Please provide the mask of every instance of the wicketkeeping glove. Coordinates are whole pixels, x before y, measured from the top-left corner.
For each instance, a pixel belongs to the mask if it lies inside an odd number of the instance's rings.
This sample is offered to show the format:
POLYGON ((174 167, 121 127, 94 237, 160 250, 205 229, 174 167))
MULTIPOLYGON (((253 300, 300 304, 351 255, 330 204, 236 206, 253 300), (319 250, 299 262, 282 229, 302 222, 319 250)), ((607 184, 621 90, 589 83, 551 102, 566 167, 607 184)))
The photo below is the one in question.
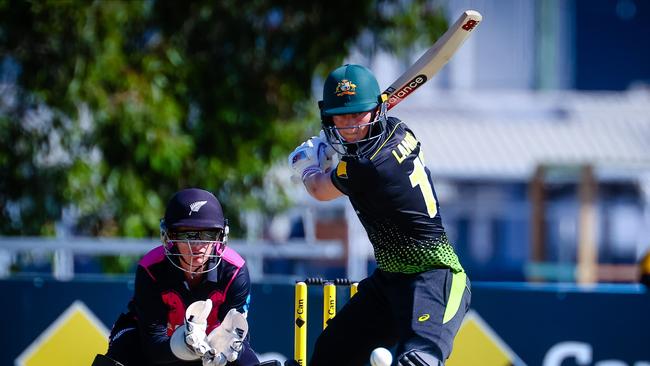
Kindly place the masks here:
POLYGON ((214 351, 214 355, 206 354, 203 358, 203 366, 222 366, 229 362, 236 361, 243 347, 243 342, 248 332, 248 324, 244 315, 240 313, 235 309, 231 309, 224 318, 223 322, 208 335, 207 340, 210 346, 214 351))
POLYGON ((202 366, 224 366, 229 362, 226 357, 223 353, 217 353, 213 350, 212 350, 202 356, 202 366))
POLYGON ((203 301, 197 301, 193 303, 187 308, 185 316, 185 324, 177 328, 172 335, 170 342, 170 346, 173 353, 181 360, 196 360, 200 358, 205 354, 210 352, 211 348, 207 340, 206 332, 207 326, 207 319, 212 308, 212 303, 210 299, 203 301))

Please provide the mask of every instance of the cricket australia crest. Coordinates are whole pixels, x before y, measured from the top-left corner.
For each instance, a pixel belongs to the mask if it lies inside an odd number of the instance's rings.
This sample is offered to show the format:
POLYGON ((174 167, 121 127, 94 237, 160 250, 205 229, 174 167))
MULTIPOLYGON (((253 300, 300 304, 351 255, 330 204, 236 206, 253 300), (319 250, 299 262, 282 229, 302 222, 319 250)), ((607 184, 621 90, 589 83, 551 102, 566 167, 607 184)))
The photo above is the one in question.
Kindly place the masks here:
POLYGON ((339 81, 336 88, 335 92, 336 96, 353 95, 355 95, 356 84, 355 84, 350 81, 346 79, 342 79, 344 80, 339 81))

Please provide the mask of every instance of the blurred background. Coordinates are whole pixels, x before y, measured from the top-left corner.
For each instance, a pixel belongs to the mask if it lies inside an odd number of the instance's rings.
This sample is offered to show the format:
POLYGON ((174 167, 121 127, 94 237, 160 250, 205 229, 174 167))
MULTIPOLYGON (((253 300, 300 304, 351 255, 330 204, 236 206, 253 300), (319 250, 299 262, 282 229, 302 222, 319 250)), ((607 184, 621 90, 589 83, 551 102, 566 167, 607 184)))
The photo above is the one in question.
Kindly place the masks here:
MULTIPOLYGON (((293 280, 309 277, 364 279, 376 266, 367 237, 346 198, 317 203, 289 179, 286 157, 296 145, 321 130, 317 106, 325 75, 343 62, 368 65, 385 89, 432 44, 465 9, 479 10, 485 18, 467 42, 438 75, 388 114, 404 119, 422 143, 441 206, 443 223, 474 285, 473 308, 467 327, 476 327, 484 338, 459 337, 450 363, 470 365, 650 365, 650 352, 642 332, 650 326, 650 301, 641 281, 650 243, 650 2, 639 0, 427 0, 294 2, 276 1, 50 1, 0 0, 0 288, 8 296, 0 302, 5 324, 23 323, 25 331, 0 336, 1 365, 86 364, 106 346, 105 333, 131 296, 134 269, 140 256, 159 244, 158 231, 167 200, 180 188, 199 187, 212 191, 222 203, 233 229, 230 244, 247 259, 254 285, 252 317, 254 344, 260 353, 291 357, 293 280), (55 348, 73 347, 80 360, 52 361, 55 348), (88 325, 84 334, 97 334, 81 353, 71 339, 88 325), (483 355, 480 361, 460 357, 466 353, 483 355)), ((311 301, 316 317, 322 296, 315 291, 311 301)))

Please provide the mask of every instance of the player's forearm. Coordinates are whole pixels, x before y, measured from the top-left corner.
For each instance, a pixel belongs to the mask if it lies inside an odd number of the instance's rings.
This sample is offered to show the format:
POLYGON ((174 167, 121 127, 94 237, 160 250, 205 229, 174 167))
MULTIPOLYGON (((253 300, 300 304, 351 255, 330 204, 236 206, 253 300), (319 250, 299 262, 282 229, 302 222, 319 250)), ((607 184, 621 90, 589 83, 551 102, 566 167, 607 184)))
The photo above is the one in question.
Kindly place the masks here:
POLYGON ((233 308, 238 310, 241 313, 247 313, 250 305, 250 293, 251 285, 249 272, 246 264, 243 265, 230 286, 227 291, 226 297, 223 303, 219 308, 219 319, 223 319, 229 310, 233 308))
POLYGON ((331 180, 329 171, 325 172, 319 171, 308 174, 304 177, 303 182, 308 193, 317 200, 324 201, 331 200, 342 195, 342 192, 338 190, 331 180))

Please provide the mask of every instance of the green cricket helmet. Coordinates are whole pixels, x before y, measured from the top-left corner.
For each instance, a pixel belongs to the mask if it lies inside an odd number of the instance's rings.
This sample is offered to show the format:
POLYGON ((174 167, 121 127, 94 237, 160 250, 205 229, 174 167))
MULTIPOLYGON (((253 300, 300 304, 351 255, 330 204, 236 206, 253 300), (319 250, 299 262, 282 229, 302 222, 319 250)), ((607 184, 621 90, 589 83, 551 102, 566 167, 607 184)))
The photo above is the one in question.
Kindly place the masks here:
POLYGON ((352 64, 347 64, 332 71, 326 79, 323 90, 323 100, 319 102, 322 126, 329 143, 340 155, 365 156, 372 152, 382 143, 386 130, 386 109, 387 105, 385 96, 381 94, 378 82, 370 70, 364 66, 352 64), (339 128, 334 125, 332 116, 337 115, 361 113, 372 111, 371 121, 363 125, 339 128), (339 132, 344 129, 360 128, 369 125, 368 133, 365 138, 355 142, 347 142, 339 132))

